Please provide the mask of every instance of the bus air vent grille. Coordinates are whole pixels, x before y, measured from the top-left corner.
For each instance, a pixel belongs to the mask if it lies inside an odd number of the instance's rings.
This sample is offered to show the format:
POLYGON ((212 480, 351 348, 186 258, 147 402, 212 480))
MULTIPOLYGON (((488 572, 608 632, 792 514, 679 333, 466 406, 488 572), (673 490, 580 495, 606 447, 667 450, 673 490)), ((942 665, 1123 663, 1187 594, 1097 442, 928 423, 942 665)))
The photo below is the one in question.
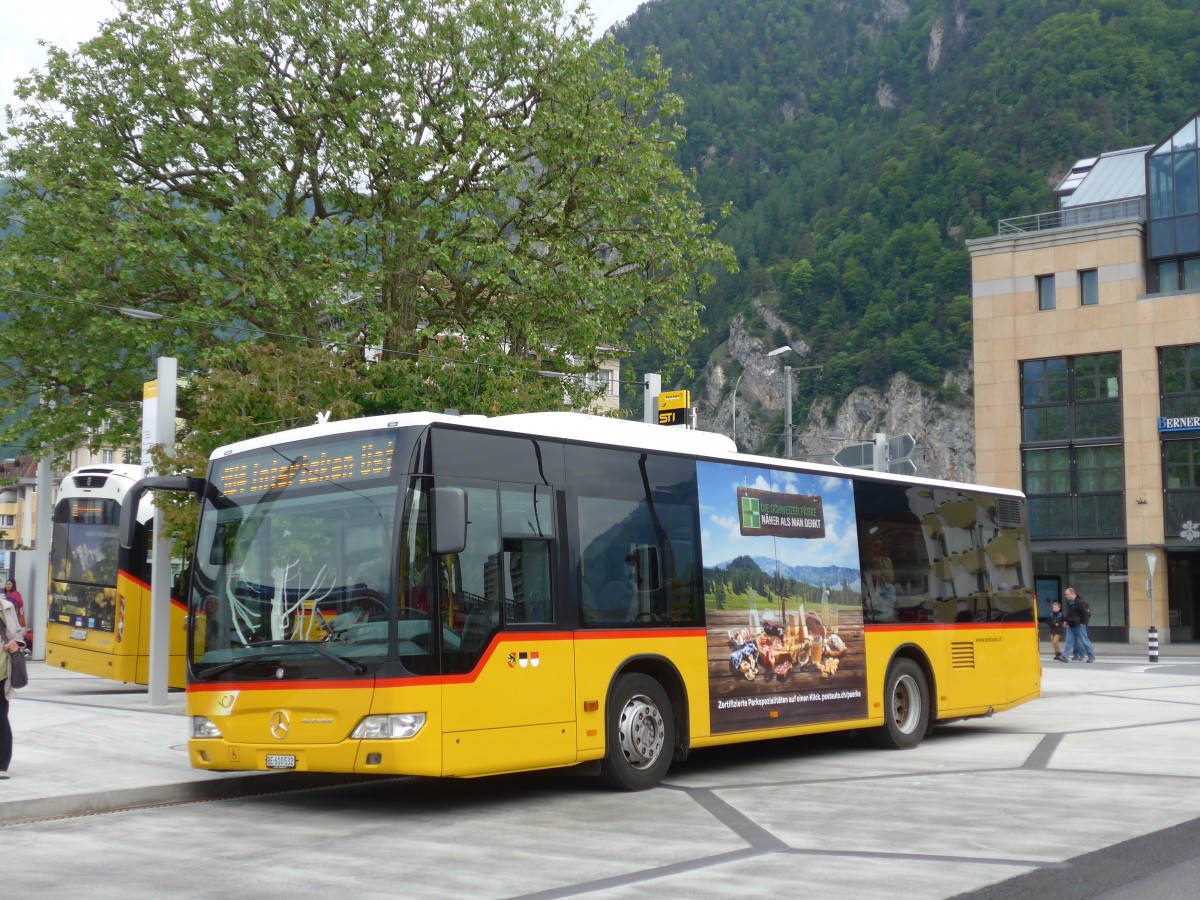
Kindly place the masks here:
POLYGON ((951 656, 952 668, 957 669, 975 669, 975 655, 973 642, 958 642, 951 644, 951 656))
POLYGON ((1019 500, 1011 498, 999 497, 997 501, 997 521, 1000 526, 1006 528, 1016 528, 1023 525, 1022 514, 1022 506, 1019 500))
POLYGON ((73 477, 74 485, 79 488, 90 488, 92 489, 104 487, 107 480, 107 475, 86 475, 80 476, 78 475, 73 477))

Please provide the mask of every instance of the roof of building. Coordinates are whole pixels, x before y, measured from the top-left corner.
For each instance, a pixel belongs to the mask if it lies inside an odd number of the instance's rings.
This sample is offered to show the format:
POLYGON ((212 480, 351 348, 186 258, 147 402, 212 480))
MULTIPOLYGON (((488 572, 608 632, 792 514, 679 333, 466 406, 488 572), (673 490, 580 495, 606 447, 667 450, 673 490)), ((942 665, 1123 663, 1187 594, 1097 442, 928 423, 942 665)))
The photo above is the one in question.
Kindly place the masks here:
POLYGON ((1145 156, 1152 146, 1149 145, 1104 153, 1098 157, 1078 161, 1054 192, 1062 196, 1061 205, 1063 209, 1144 197, 1146 193, 1145 156))

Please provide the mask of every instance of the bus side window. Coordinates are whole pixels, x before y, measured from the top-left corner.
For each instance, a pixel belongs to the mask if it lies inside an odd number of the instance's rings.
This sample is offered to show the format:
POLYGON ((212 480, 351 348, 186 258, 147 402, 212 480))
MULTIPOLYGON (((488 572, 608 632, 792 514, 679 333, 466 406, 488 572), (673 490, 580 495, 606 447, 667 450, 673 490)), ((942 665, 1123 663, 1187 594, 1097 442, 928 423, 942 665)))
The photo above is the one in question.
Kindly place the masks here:
POLYGON ((503 601, 503 555, 499 532, 498 499, 496 485, 466 484, 468 523, 467 544, 462 552, 445 557, 446 625, 459 633, 460 640, 457 647, 445 646, 444 671, 448 673, 467 672, 472 670, 500 627, 503 601))
POLYGON ((550 541, 506 538, 504 542, 505 571, 508 575, 505 587, 505 624, 537 624, 553 622, 551 596, 550 541))

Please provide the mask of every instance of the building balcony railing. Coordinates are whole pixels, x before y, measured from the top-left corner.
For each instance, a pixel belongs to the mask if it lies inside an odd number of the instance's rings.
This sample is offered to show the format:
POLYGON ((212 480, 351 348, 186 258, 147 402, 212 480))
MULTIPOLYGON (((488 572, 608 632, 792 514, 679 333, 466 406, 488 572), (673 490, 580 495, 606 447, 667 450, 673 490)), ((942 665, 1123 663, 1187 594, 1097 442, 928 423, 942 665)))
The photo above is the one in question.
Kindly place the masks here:
POLYGON ((1146 216, 1146 203, 1144 197, 1116 201, 1000 220, 998 227, 998 235, 1008 235, 1037 232, 1062 228, 1086 226, 1107 222, 1132 219, 1144 220, 1146 216))

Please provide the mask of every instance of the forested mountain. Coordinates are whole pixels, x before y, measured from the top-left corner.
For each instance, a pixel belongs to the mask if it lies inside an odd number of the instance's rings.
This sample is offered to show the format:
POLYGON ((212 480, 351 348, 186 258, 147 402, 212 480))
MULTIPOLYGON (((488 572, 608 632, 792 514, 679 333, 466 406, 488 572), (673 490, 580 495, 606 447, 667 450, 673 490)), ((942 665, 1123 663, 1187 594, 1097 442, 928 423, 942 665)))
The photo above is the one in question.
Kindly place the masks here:
MULTIPOLYGON (((705 298, 707 334, 688 354, 701 387, 739 315, 754 323, 766 349, 800 339, 811 349, 808 362, 824 364, 818 391, 838 400, 857 387, 883 388, 897 371, 936 389, 946 371, 969 364, 971 317, 967 239, 995 234, 998 219, 1052 209, 1052 188, 1077 158, 1159 141, 1200 104, 1200 20, 1194 0, 653 0, 615 30, 615 37, 635 57, 654 45, 674 72, 675 89, 685 99, 687 136, 679 159, 697 170, 702 200, 712 210, 729 201, 735 209, 716 235, 736 250, 741 273, 723 277, 705 298), (765 306, 778 320, 755 313, 765 306)), ((646 358, 633 364, 653 371, 658 361, 646 358)), ((800 391, 798 410, 816 394, 800 391)))

